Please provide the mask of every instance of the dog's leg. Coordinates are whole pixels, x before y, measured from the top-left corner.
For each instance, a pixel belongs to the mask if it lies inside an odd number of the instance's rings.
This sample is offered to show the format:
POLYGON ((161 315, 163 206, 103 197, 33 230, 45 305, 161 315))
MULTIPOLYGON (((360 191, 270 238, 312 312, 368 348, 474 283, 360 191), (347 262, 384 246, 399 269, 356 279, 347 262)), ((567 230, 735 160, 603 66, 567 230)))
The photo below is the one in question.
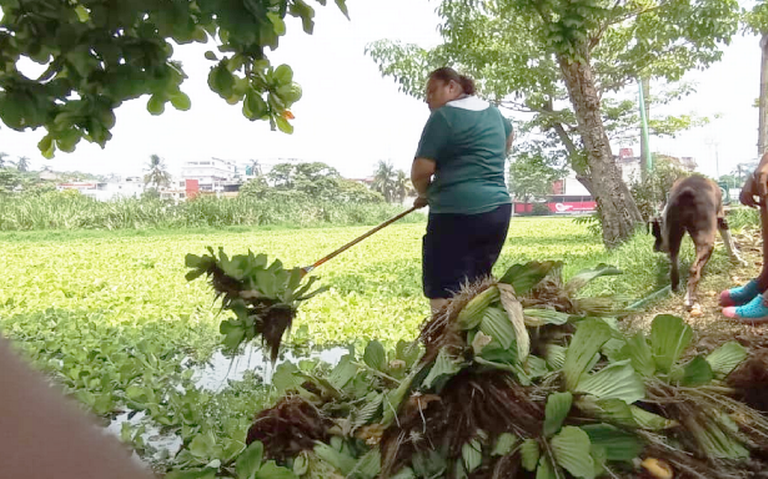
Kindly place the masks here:
POLYGON ((747 266, 747 262, 741 258, 730 233, 728 224, 726 218, 718 218, 718 230, 723 240, 727 252, 732 261, 737 263, 744 267, 747 266))
POLYGON ((679 288, 679 251, 684 231, 678 228, 679 229, 672 229, 667 231, 667 240, 670 263, 670 270, 671 288, 673 292, 677 292, 679 288))
POLYGON ((714 237, 708 235, 710 238, 695 237, 694 242, 696 246, 696 258, 690 268, 687 291, 684 302, 685 305, 688 310, 695 310, 701 313, 701 308, 697 299, 697 287, 702 275, 702 271, 709 259, 712 253, 714 247, 713 242, 714 237))

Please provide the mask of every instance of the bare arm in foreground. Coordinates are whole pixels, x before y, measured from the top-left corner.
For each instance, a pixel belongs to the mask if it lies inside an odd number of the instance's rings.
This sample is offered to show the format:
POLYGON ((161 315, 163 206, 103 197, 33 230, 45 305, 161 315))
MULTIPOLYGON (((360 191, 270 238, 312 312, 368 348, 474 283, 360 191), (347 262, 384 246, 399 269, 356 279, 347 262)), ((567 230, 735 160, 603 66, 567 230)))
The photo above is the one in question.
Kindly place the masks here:
POLYGON ((0 450, 2 454, 2 477, 77 479, 150 479, 150 475, 132 462, 126 449, 115 438, 108 436, 89 418, 55 388, 50 386, 40 374, 32 370, 12 353, 6 340, 0 336, 0 450))

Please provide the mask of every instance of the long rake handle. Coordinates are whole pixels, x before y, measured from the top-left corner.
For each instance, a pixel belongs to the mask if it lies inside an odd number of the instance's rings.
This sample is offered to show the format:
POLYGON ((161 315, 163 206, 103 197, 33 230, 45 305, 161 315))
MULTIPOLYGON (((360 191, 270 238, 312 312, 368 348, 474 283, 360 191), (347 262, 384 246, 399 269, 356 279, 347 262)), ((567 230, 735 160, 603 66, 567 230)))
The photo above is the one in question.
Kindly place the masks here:
POLYGON ((309 266, 302 268, 303 275, 305 275, 326 262, 382 229, 395 222, 419 208, 415 207, 415 206, 387 220, 360 236, 337 249, 309 266))

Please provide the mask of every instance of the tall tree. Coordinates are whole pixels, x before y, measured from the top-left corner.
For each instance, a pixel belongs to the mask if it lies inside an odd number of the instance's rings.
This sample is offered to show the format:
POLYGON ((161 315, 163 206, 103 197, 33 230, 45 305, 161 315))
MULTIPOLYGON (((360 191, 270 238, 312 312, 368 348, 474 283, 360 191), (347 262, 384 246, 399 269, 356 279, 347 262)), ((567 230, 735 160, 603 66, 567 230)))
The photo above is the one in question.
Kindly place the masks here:
POLYGON ((278 190, 299 192, 314 198, 325 197, 326 192, 336 189, 336 180, 341 177, 336 169, 322 162, 290 163, 276 164, 266 175, 269 183, 278 190))
POLYGON ((401 203, 409 196, 412 195, 414 190, 411 183, 409 178, 405 171, 401 170, 397 170, 394 185, 394 201, 401 203))
POLYGON ((145 168, 147 172, 144 177, 144 184, 157 191, 162 187, 170 185, 170 175, 163 160, 157 154, 152 154, 145 168))
POLYGON ((393 202, 396 197, 397 173, 391 163, 379 159, 373 178, 373 181, 370 188, 383 195, 387 202, 393 202))
POLYGON ((16 163, 16 167, 18 171, 23 172, 27 172, 29 168, 30 164, 29 162, 29 158, 25 156, 21 156, 16 163))
MULTIPOLYGON (((103 146, 110 139, 115 120, 114 110, 127 100, 149 95, 147 108, 153 115, 162 114, 168 101, 178 110, 190 109, 190 99, 179 87, 186 77, 180 63, 174 60, 172 41, 178 44, 214 40, 219 54, 210 49, 204 56, 213 63, 208 79, 210 88, 231 104, 242 103, 242 113, 251 120, 268 120, 272 127, 287 133, 293 132, 288 108, 301 97, 301 89, 293 80, 293 72, 288 65, 271 66, 265 48, 274 50, 285 33, 287 16, 300 18, 305 32, 312 33, 314 10, 305 0, 234 0, 153 1, 145 0, 107 2, 100 0, 0 0, 0 120, 9 127, 19 131, 44 127, 48 132, 38 145, 44 156, 52 157, 56 149, 71 153, 82 138, 103 146), (17 67, 21 59, 30 59, 48 67, 38 78, 28 78, 17 67)), ((347 15, 345 0, 335 0, 336 5, 347 15)), ((315 0, 324 6, 327 0, 315 0)))
POLYGON ((384 75, 394 76, 406 92, 422 95, 424 75, 430 68, 451 64, 477 78, 483 94, 499 104, 534 114, 533 121, 549 140, 558 139, 579 178, 597 199, 603 222, 603 238, 606 245, 613 246, 631 234, 641 217, 613 159, 605 119, 628 110, 626 102, 606 99, 642 77, 675 81, 691 68, 704 68, 721 57, 720 45, 728 42, 738 27, 738 3, 734 0, 650 0, 641 2, 629 0, 480 0, 472 2, 461 0, 441 0, 438 12, 442 20, 440 28, 443 44, 429 51, 414 46, 383 41, 372 44, 368 49, 384 75))
POLYGON ((262 176, 262 171, 260 161, 256 159, 251 159, 249 164, 246 168, 246 175, 251 176, 262 176))
POLYGON ((542 197, 552 192, 553 183, 564 177, 566 173, 564 165, 537 144, 524 145, 523 151, 518 151, 509 165, 508 186, 515 199, 521 201, 528 201, 535 197, 542 197))

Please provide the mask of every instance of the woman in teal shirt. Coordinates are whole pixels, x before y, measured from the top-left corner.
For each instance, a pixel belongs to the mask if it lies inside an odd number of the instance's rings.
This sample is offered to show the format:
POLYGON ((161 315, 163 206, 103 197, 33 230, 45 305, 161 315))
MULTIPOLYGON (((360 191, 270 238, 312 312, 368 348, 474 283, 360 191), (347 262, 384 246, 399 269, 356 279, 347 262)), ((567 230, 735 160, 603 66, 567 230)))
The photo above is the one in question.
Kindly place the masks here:
POLYGON ((432 113, 424 128, 412 167, 411 180, 419 195, 414 205, 430 207, 427 232, 423 240, 423 284, 425 297, 429 298, 433 311, 439 310, 463 283, 490 275, 506 238, 511 212, 511 200, 504 180, 505 162, 513 138, 512 125, 496 107, 476 97, 474 81, 447 67, 431 72, 427 87, 427 102, 432 113))

